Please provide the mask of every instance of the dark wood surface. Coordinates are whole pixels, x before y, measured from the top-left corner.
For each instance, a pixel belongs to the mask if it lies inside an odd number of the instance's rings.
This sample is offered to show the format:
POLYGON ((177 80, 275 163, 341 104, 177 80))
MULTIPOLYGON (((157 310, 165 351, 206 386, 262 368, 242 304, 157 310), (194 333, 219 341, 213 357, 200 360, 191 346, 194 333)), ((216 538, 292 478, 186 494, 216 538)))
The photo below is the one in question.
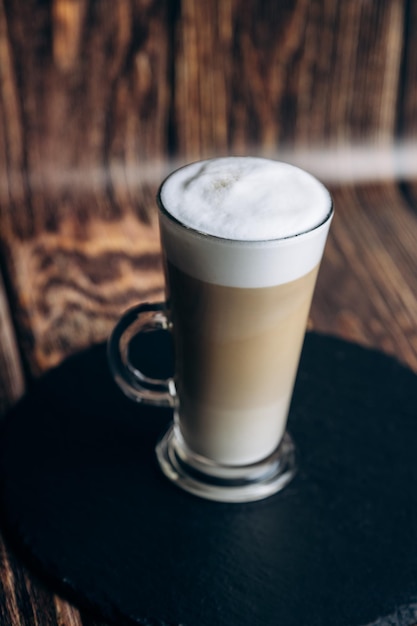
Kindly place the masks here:
MULTIPOLYGON (((31 380, 61 362, 66 356, 105 339, 122 310, 139 301, 162 298, 163 285, 154 196, 162 177, 176 166, 197 158, 223 154, 263 154, 302 165, 328 184, 335 198, 336 213, 310 317, 310 327, 379 349, 395 356, 417 372, 417 116, 417 3, 407 0, 383 2, 215 0, 99 0, 25 0, 0 0, 0 409, 3 413, 19 398, 31 380)), ((71 626, 98 623, 43 586, 2 542, 0 549, 0 624, 45 624, 71 626)))

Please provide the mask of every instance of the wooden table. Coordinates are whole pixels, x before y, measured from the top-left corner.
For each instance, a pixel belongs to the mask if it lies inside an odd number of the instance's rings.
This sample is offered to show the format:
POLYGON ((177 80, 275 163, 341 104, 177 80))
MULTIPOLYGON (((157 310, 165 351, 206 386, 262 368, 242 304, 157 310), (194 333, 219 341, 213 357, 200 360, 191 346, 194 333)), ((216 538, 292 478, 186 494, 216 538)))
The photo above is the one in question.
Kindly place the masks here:
MULTIPOLYGON (((304 166, 328 184, 334 196, 336 212, 310 317, 311 328, 383 350, 417 370, 417 39, 417 3, 406 0, 341 2, 310 1, 199 0, 50 0, 0 0, 0 409, 3 414, 24 392, 32 380, 73 353, 104 340, 121 312, 138 301, 159 299, 164 294, 154 196, 161 178, 174 167, 197 158, 228 154, 262 154, 304 166)), ((0 623, 8 624, 92 625, 100 623, 50 591, 19 561, 4 543, 0 543, 0 623)))

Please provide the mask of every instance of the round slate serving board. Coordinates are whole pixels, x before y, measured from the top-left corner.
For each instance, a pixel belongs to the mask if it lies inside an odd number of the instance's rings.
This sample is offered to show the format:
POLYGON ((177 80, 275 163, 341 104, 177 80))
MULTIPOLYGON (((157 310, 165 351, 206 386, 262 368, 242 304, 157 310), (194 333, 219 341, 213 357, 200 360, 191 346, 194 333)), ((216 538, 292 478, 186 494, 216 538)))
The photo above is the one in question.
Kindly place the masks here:
MULTIPOLYGON (((92 607, 105 618, 124 623, 195 626, 364 626, 368 624, 410 626, 417 623, 417 376, 389 357, 333 338, 307 334, 288 426, 298 449, 298 476, 284 491, 264 501, 247 504, 221 504, 199 499, 172 486, 158 471, 153 446, 171 419, 170 411, 139 406, 124 398, 109 376, 104 345, 73 357, 40 379, 0 426, 0 493, 3 530, 24 559, 60 591, 67 591, 74 602, 92 607)), ((139 354, 162 355, 166 347, 161 344, 156 351, 140 345, 139 354)))

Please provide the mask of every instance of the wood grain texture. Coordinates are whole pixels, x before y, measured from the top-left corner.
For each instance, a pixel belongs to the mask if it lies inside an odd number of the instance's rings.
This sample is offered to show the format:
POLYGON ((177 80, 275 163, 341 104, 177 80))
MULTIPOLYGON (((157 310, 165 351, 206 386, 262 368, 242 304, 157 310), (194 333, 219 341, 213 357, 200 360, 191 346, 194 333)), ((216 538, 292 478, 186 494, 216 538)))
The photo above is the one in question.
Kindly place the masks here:
MULTIPOLYGON (((51 593, 43 589, 42 585, 34 579, 6 548, 0 537, 0 559, 1 567, 0 588, 2 592, 3 602, 0 602, 0 619, 2 624, 18 625, 33 624, 43 624, 47 626, 58 623, 54 599, 51 593)), ((67 620, 68 625, 71 624, 71 620, 67 620)), ((72 619, 74 626, 77 622, 72 619)), ((74 609, 74 614, 78 613, 74 609)))
POLYGON ((33 374, 37 374, 58 363, 63 357, 105 339, 123 311, 138 301, 162 299, 162 277, 159 240, 156 226, 145 224, 128 213, 113 224, 91 216, 82 226, 74 220, 61 220, 59 227, 54 233, 45 231, 34 238, 12 240, 11 247, 5 247, 5 253, 13 278, 15 315, 21 329, 20 339, 28 365, 33 374))
POLYGON ((123 211, 132 210, 144 221, 149 220, 146 187, 149 177, 141 173, 151 161, 160 159, 167 152, 165 142, 169 101, 167 65, 169 36, 165 3, 145 1, 116 3, 106 0, 95 3, 61 0, 45 3, 32 0, 23 4, 15 2, 2 3, 0 17, 3 36, 2 125, 2 156, 8 175, 3 190, 10 208, 15 200, 25 202, 13 218, 6 214, 13 232, 23 239, 45 229, 52 230, 67 213, 83 222, 89 213, 90 197, 86 196, 84 204, 72 203, 73 193, 82 188, 103 196, 93 210, 106 219, 116 218, 123 211), (118 166, 128 163, 137 171, 136 177, 128 174, 118 166), (136 183, 134 193, 129 186, 136 183), (64 197, 66 202, 56 202, 64 197))
POLYGON ((412 35, 417 26, 417 6, 415 2, 409 1, 406 5, 403 45, 403 59, 400 90, 400 100, 398 112, 398 131, 399 137, 405 140, 417 140, 417 98, 416 94, 417 76, 417 44, 416 39, 412 35))
POLYGON ((22 396, 25 387, 23 371, 21 361, 8 299, 1 273, 0 274, 0 376, 0 418, 12 404, 22 396))
POLYGON ((409 1, 407 5, 405 28, 403 63, 401 77, 401 85, 398 114, 398 122, 397 134, 400 145, 404 146, 404 155, 400 162, 399 180, 403 182, 402 189, 411 204, 417 213, 417 95, 416 91, 417 81, 417 39, 411 34, 416 32, 417 24, 417 6, 415 2, 409 1))
POLYGON ((161 298, 162 280, 154 201, 157 185, 166 171, 160 157, 167 151, 165 142, 169 93, 167 82, 169 27, 165 4, 160 2, 62 2, 57 0, 50 5, 42 3, 4 3, 0 11, 3 56, 1 89, 2 117, 0 143, 5 175, 0 188, 1 247, 14 291, 13 298, 23 351, 30 371, 36 374, 59 362, 63 356, 105 338, 121 312, 137 300, 161 298))
POLYGON ((337 208, 320 273, 311 313, 311 324, 315 329, 341 336, 372 347, 376 347, 399 358, 417 371, 417 278, 415 270, 417 263, 417 252, 415 244, 416 218, 396 185, 387 183, 377 185, 347 186, 331 189, 337 208))
POLYGON ((37 578, 32 571, 28 570, 5 544, 0 534, 0 623, 5 626, 105 626, 105 623, 90 612, 78 609, 60 596, 54 594, 46 587, 44 582, 37 578))
POLYGON ((400 66, 402 57, 404 2, 372 3, 361 0, 355 3, 308 1, 276 3, 272 0, 260 3, 255 0, 243 3, 231 0, 200 3, 196 0, 186 0, 181 3, 182 13, 177 27, 178 59, 176 66, 175 113, 178 150, 183 155, 198 157, 230 151, 239 152, 258 151, 275 153, 283 146, 317 146, 369 141, 380 143, 392 141, 396 119, 396 106, 400 66))

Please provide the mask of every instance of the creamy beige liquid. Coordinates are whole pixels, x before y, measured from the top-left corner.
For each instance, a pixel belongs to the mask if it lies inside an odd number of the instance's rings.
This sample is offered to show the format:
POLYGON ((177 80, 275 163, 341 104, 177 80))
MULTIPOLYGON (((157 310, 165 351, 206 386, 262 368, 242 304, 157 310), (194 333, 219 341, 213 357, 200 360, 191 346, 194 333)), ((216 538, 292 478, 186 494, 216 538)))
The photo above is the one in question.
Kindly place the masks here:
POLYGON ((284 432, 310 305, 319 266, 302 277, 282 285, 262 288, 244 288, 216 285, 191 277, 167 261, 168 300, 172 317, 176 358, 176 382, 179 405, 179 417, 181 432, 188 446, 195 452, 218 462, 231 465, 251 463, 262 459, 276 448, 284 432))

